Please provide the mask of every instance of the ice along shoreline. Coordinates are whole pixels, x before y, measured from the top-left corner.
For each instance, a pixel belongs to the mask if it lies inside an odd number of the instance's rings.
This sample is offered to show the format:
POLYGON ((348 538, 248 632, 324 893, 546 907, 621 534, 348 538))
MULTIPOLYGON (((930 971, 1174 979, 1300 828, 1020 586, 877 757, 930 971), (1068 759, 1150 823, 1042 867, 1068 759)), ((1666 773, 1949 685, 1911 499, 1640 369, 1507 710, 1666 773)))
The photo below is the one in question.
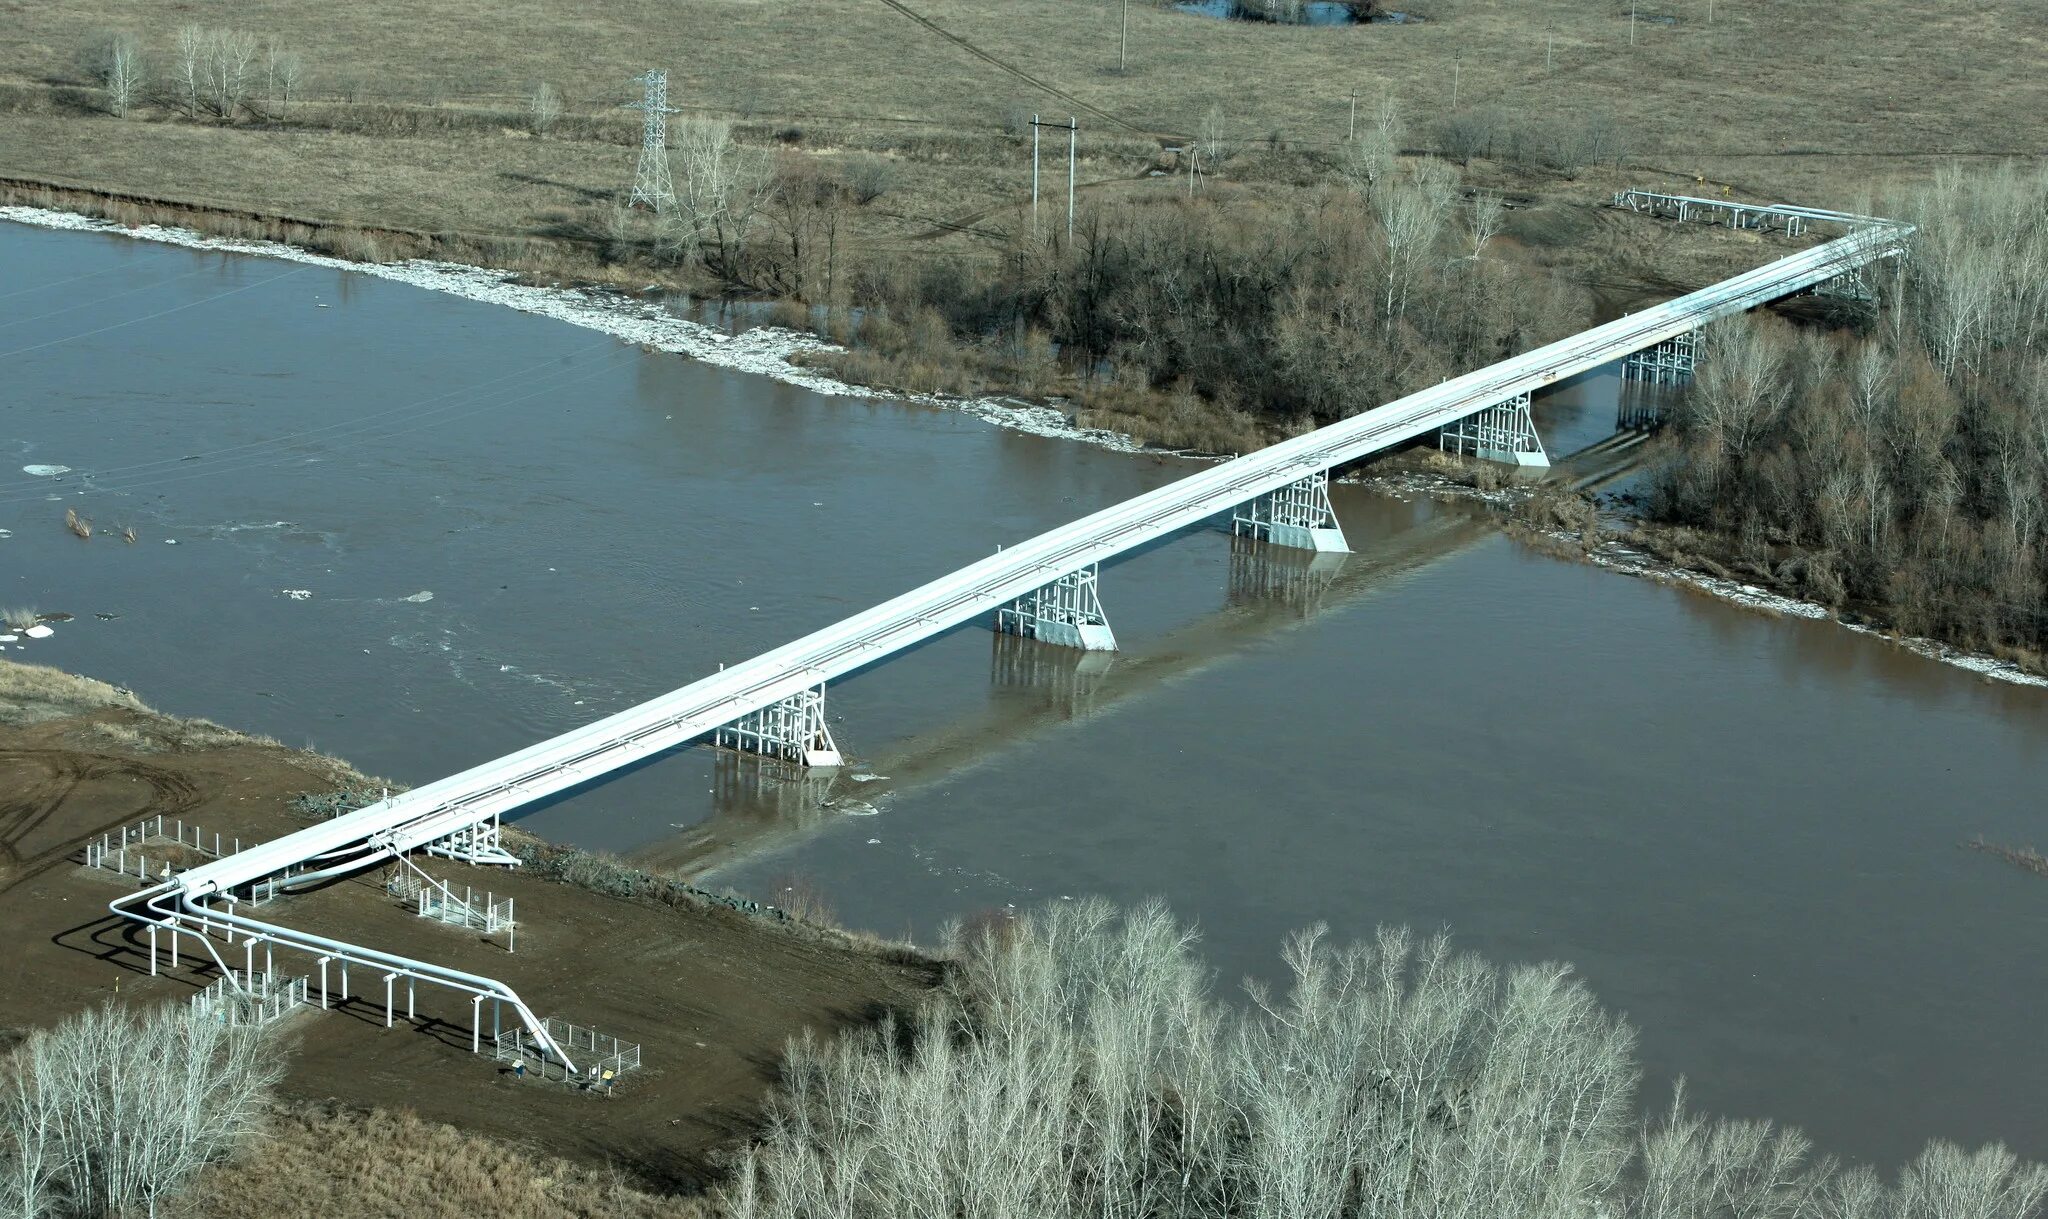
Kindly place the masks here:
POLYGON ((800 353, 842 349, 805 333, 764 325, 733 335, 667 313, 656 304, 607 289, 532 286, 515 282, 518 273, 419 258, 389 263, 355 262, 275 242, 210 237, 189 229, 151 224, 133 227, 62 211, 16 205, 0 205, 0 219, 48 229, 103 233, 205 251, 244 254, 363 274, 549 318, 718 367, 767 377, 823 395, 901 401, 966 413, 1002 428, 1046 437, 1078 441, 1121 452, 1138 452, 1144 447, 1123 433, 1075 426, 1059 409, 990 397, 966 398, 898 392, 848 384, 791 362, 800 353))
MULTIPOLYGON (((515 282, 518 273, 419 258, 390 263, 363 263, 320 254, 282 243, 210 237, 189 229, 158 225, 131 226, 52 209, 0 204, 0 219, 48 229, 102 233, 206 251, 244 254, 363 274, 550 318, 730 370, 764 376, 824 395, 902 401, 969 414, 996 426, 1043 437, 1076 441, 1131 454, 1146 448, 1123 433, 1075 426, 1059 409, 996 399, 903 393, 848 384, 791 362, 801 352, 842 350, 813 336, 773 326, 753 327, 734 336, 667 313, 654 304, 611 290, 523 285, 515 282)), ((1589 562, 1617 573, 1681 585, 1760 612, 1830 620, 1842 627, 1993 681, 2048 688, 2048 680, 1993 656, 1963 651, 1929 639, 1899 636, 1842 618, 1825 607, 1668 564, 1613 543, 1586 556, 1589 562)), ((1444 488, 1410 487, 1441 495, 1444 488)))

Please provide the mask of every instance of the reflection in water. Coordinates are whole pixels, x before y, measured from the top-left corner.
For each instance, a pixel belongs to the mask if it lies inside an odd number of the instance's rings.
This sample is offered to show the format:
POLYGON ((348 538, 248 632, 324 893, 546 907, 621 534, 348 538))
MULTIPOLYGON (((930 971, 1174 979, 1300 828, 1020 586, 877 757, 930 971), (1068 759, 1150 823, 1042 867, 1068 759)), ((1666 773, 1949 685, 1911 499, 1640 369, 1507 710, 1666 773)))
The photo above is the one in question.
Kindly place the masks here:
MULTIPOLYGON (((1337 497, 1352 539, 1373 538, 1359 553, 1314 555, 1231 535, 1226 609, 1198 619, 1135 652, 1087 652, 991 631, 991 682, 997 697, 988 711, 922 734, 863 764, 874 774, 861 783, 843 772, 821 788, 811 779, 773 793, 718 800, 705 821, 639 849, 634 857, 655 866, 677 868, 703 882, 722 869, 836 825, 826 803, 851 798, 873 807, 886 807, 889 799, 935 781, 950 779, 1025 748, 1048 729, 1112 711, 1167 682, 1182 681, 1242 655, 1248 648, 1359 599, 1494 535, 1482 514, 1456 505, 1407 504, 1339 487, 1337 497)), ((755 780, 772 785, 787 768, 760 769, 755 780)))
MULTIPOLYGON (((1124 901, 1162 895, 1204 928, 1204 950, 1226 981, 1267 968, 1284 933, 1320 920, 1353 937, 1384 921, 1454 929, 1462 944, 1504 961, 1569 960, 1641 1027, 1652 1081, 1688 1074, 1709 1110, 1799 1122, 1830 1151, 1895 1163, 1932 1136, 2005 1140, 2048 1155, 2048 1058, 2036 1015, 2048 998, 2048 883, 1956 846, 1972 836, 2038 845, 2048 702, 2038 690, 1992 685, 1826 624, 1781 620, 1517 549, 1472 512, 1333 488, 1354 553, 1335 570, 1197 531, 1106 568, 1104 594, 1124 652, 1095 661, 962 628, 834 686, 830 714, 862 762, 825 781, 694 748, 532 812, 527 829, 588 848, 654 851, 758 894, 783 870, 815 875, 853 926, 929 928, 967 909, 1098 892, 1124 901)), ((826 625, 1005 545, 1187 474, 1193 466, 996 431, 956 413, 815 394, 661 356, 552 322, 345 273, 279 279, 255 261, 0 225, 0 267, 22 287, 120 268, 149 290, 108 304, 105 334, 79 335, 61 297, 21 309, 21 342, 49 343, 0 377, 10 461, 163 475, 33 480, 0 509, 0 596, 76 617, 19 656, 128 685, 174 713, 203 715, 344 755, 370 772, 418 783, 524 746, 826 625), (80 546, 61 526, 68 507, 144 526, 143 546, 80 546)), ((1612 435, 1620 403, 1609 370, 1559 386, 1534 407, 1549 451, 1573 454, 1612 435)))

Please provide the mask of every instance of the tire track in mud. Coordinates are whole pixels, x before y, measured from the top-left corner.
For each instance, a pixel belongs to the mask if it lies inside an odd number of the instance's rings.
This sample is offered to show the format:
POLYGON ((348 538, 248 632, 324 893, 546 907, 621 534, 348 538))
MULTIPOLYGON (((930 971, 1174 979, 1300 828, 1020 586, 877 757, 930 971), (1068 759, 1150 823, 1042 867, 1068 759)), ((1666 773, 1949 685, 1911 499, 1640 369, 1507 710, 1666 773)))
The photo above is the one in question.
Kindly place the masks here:
POLYGON ((202 800, 197 784, 176 771, 137 760, 62 749, 0 749, 0 765, 11 764, 20 771, 41 771, 42 777, 17 783, 0 796, 0 893, 4 893, 71 857, 91 838, 116 829, 144 815, 176 815, 189 811, 202 800), (82 785, 97 780, 124 776, 143 780, 150 792, 139 808, 133 808, 34 853, 24 855, 21 844, 63 810, 82 785))

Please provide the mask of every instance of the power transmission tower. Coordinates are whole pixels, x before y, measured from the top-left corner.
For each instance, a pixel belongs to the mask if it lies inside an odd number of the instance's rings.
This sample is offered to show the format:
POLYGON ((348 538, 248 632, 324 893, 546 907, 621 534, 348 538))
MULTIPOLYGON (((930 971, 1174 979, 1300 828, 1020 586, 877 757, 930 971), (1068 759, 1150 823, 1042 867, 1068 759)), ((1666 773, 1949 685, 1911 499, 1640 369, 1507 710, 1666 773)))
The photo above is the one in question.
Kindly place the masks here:
POLYGON ((633 80, 646 86, 643 101, 626 107, 644 110, 643 141, 628 207, 644 205, 659 214, 673 210, 675 200, 666 148, 666 115, 680 112, 667 105, 667 76, 665 70, 652 69, 633 80))

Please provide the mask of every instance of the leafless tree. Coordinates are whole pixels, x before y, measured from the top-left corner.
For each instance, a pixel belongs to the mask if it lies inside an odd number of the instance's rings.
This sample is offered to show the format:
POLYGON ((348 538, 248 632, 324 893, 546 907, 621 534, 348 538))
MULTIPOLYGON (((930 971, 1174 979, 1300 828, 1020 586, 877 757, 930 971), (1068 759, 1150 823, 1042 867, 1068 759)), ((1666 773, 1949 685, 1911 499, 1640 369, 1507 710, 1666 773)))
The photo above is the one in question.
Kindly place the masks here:
POLYGON ((1888 1190, 1873 1174, 1812 1160, 1803 1136, 1767 1123, 1710 1121, 1686 1110, 1682 1088, 1662 1120, 1638 1129, 1633 1031, 1602 1011, 1567 968, 1551 965, 1501 970, 1434 940, 1385 930, 1370 944, 1335 946, 1320 927, 1291 938, 1283 951, 1292 980, 1283 994, 1252 986, 1246 1010, 1216 1002, 1188 930, 1157 905, 1119 915, 1101 902, 1080 902, 952 936, 955 969, 938 995, 911 1019, 826 1045, 808 1033, 790 1045, 767 1127, 715 1199, 727 1219, 908 1219, 939 1215, 1031 1216, 1035 1219, 1501 1219, 1950 1219, 2034 1219, 2048 1188, 2048 1173, 1997 1146, 1974 1153, 1936 1143, 1888 1190))
POLYGON ((304 64, 299 53, 286 49, 275 39, 270 39, 266 49, 266 95, 277 105, 279 118, 285 116, 292 101, 300 92, 304 77, 304 64))
POLYGON ((120 32, 108 36, 97 49, 93 58, 93 70, 106 92, 108 111, 118 117, 126 117, 143 98, 147 85, 147 67, 139 42, 133 34, 120 32))
POLYGON ((764 157, 753 150, 740 148, 733 140, 730 121, 702 116, 683 116, 669 127, 677 206, 672 214, 664 217, 663 245, 679 260, 702 258, 716 270, 742 280, 746 241, 761 206, 774 186, 774 176, 764 157))
POLYGON ((1382 325, 1390 329, 1405 313, 1409 296, 1423 267, 1437 254, 1439 241, 1456 196, 1456 177, 1452 170, 1438 161, 1424 161, 1416 164, 1406 179, 1396 181, 1375 197, 1374 205, 1380 224, 1386 253, 1382 305, 1382 325))
POLYGON ((1204 113, 1197 134, 1197 145, 1204 161, 1212 167, 1220 164, 1228 152, 1227 136, 1228 132, 1226 116, 1220 103, 1212 103, 1204 113))
POLYGON ((1505 205, 1499 195, 1491 192, 1479 191, 1472 197, 1470 222, 1473 246, 1471 258, 1475 260, 1480 257, 1487 242, 1499 232, 1505 221, 1505 205))
POLYGON ((206 86, 208 34, 204 27, 188 24, 179 28, 176 34, 174 67, 175 83, 181 103, 188 117, 196 118, 200 110, 202 92, 206 86))
POLYGON ((55 1186, 69 1211, 93 1215, 150 1212, 208 1161, 219 1156, 250 1132, 269 1088, 282 1073, 282 1061, 262 1032, 196 1016, 183 1003, 139 1011, 107 1004, 34 1034, 13 1052, 7 1077, 0 1085, 0 1115, 7 1119, 6 1143, 14 1159, 8 1179, 18 1202, 36 1179, 22 1150, 37 1146, 44 1196, 55 1186))
POLYGON ((550 84, 544 81, 537 84, 529 98, 529 118, 532 131, 537 135, 545 136, 561 117, 563 106, 559 92, 550 84))
POLYGON ((211 110, 223 121, 232 121, 248 97, 257 49, 256 38, 247 32, 218 29, 207 32, 206 40, 206 78, 211 110))

